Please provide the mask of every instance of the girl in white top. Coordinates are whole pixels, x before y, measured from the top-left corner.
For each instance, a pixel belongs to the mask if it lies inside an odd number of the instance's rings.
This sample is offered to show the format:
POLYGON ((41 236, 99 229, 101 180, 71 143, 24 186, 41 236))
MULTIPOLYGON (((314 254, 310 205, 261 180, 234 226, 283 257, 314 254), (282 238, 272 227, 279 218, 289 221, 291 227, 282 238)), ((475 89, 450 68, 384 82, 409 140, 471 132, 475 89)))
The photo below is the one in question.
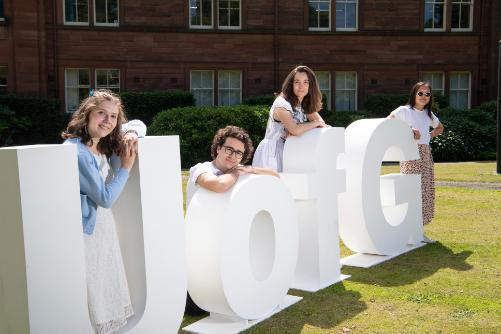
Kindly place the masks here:
POLYGON ((328 127, 318 113, 322 105, 322 95, 317 82, 315 75, 311 69, 306 66, 298 66, 291 71, 283 82, 281 93, 276 98, 270 110, 265 137, 258 146, 255 153, 252 164, 255 167, 262 167, 274 169, 278 172, 282 172, 283 168, 282 162, 284 145, 287 137, 291 135, 295 136, 300 135, 311 129, 319 127, 328 127))
MULTIPOLYGON (((400 163, 400 171, 404 174, 421 174, 422 196, 422 202, 423 224, 427 224, 432 220, 434 213, 434 206, 435 192, 434 181, 433 160, 429 144, 430 139, 441 134, 444 128, 437 117, 433 113, 431 109, 433 102, 433 98, 430 84, 425 82, 418 82, 412 87, 407 105, 398 107, 387 117, 403 120, 411 127, 414 138, 417 141, 420 155, 420 160, 404 161, 400 163), (429 128, 434 128, 431 132, 429 128)), ((433 242, 426 235, 423 239, 427 242, 433 242)))

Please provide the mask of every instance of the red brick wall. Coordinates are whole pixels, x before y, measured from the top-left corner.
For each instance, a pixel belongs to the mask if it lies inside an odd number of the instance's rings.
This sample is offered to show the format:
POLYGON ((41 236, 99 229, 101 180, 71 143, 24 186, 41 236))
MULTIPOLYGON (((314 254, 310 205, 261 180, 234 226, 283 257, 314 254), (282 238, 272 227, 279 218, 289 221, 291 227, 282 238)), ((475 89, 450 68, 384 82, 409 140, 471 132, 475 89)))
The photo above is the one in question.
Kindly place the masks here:
MULTIPOLYGON (((308 32, 307 1, 266 0, 242 1, 242 30, 228 31, 218 29, 198 30, 189 28, 188 0, 156 1, 120 0, 120 27, 93 27, 93 0, 90 4, 89 26, 64 26, 62 0, 49 0, 42 2, 31 0, 5 1, 5 14, 12 18, 7 26, 0 26, 0 64, 8 64, 9 89, 21 93, 31 93, 64 97, 64 68, 72 67, 99 68, 121 68, 121 90, 189 89, 189 71, 196 69, 235 69, 243 71, 243 96, 269 94, 278 90, 285 75, 297 64, 306 64, 317 70, 337 71, 342 70, 358 71, 359 107, 367 94, 381 92, 407 92, 410 85, 421 78, 423 71, 445 71, 447 80, 449 71, 465 70, 472 72, 472 105, 495 97, 495 72, 501 5, 494 0, 475 1, 474 32, 423 32, 423 5, 421 1, 359 0, 359 30, 354 32, 308 32), (276 18, 280 26, 274 27, 276 18), (280 13, 275 13, 276 4, 280 13)), ((332 27, 336 26, 332 9, 332 27)), ((450 9, 447 20, 450 31, 450 9)))

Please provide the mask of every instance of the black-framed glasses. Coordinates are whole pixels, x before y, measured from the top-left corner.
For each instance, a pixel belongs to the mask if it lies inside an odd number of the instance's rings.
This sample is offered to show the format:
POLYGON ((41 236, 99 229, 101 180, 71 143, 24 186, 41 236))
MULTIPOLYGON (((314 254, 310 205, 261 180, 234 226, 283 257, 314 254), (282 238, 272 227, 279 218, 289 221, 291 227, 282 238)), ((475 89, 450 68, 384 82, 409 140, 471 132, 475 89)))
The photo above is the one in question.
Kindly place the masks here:
POLYGON ((425 95, 426 97, 430 97, 432 94, 430 92, 426 92, 426 93, 420 91, 420 92, 417 93, 417 95, 421 97, 421 96, 425 95))
POLYGON ((244 154, 242 151, 233 149, 232 147, 223 145, 224 150, 226 154, 230 156, 234 155, 236 159, 242 159, 244 154))

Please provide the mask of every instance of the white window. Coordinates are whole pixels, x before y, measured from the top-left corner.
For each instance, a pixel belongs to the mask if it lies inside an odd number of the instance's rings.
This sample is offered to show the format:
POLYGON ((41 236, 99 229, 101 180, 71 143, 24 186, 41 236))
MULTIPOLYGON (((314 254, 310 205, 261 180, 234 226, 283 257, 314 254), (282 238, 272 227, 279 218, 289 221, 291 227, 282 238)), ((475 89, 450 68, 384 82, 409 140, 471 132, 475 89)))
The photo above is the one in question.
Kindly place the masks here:
POLYGON ((195 98, 196 102, 196 106, 214 106, 213 95, 213 71, 191 71, 190 76, 190 90, 193 94, 195 98))
POLYGON ((473 9, 473 0, 453 0, 452 3, 451 26, 451 31, 472 31, 473 9))
POLYGON ((88 19, 88 0, 64 0, 63 4, 64 10, 64 20, 65 24, 72 25, 88 25, 89 20, 88 19))
POLYGON ((120 90, 120 69, 96 69, 95 72, 96 89, 107 89, 118 93, 120 90))
POLYGON ((331 28, 331 0, 316 0, 314 1, 308 1, 309 11, 309 30, 316 31, 329 31, 331 28))
POLYGON ((336 30, 341 31, 354 31, 358 29, 358 0, 336 0, 336 30))
POLYGON ((445 0, 425 0, 424 21, 424 31, 445 31, 445 0))
POLYGON ((449 103, 451 107, 458 109, 470 109, 470 72, 451 72, 450 77, 450 92, 449 103))
POLYGON ((218 105, 222 106, 229 105, 237 105, 241 103, 241 71, 218 71, 218 105))
POLYGON ((94 19, 95 25, 104 26, 119 26, 119 0, 94 0, 94 19))
POLYGON ((212 0, 189 0, 190 24, 190 28, 212 28, 213 26, 212 19, 213 15, 212 13, 213 9, 212 0))
POLYGON ((315 71, 315 75, 316 75, 321 93, 326 96, 326 104, 324 107, 329 110, 331 109, 331 81, 330 72, 328 71, 315 71))
POLYGON ((7 66, 1 65, 0 66, 0 92, 6 91, 7 85, 7 66))
POLYGON ((71 113, 77 110, 81 100, 85 98, 89 95, 90 85, 90 73, 89 69, 84 69, 65 69, 65 82, 66 104, 66 111, 71 113))
POLYGON ((241 0, 219 0, 218 5, 218 27, 222 29, 241 29, 241 0))
POLYGON ((444 76, 443 72, 427 72, 423 73, 423 81, 430 83, 432 88, 433 94, 435 95, 439 94, 440 95, 444 95, 444 76))
POLYGON ((335 111, 357 111, 357 72, 336 72, 335 77, 335 111))

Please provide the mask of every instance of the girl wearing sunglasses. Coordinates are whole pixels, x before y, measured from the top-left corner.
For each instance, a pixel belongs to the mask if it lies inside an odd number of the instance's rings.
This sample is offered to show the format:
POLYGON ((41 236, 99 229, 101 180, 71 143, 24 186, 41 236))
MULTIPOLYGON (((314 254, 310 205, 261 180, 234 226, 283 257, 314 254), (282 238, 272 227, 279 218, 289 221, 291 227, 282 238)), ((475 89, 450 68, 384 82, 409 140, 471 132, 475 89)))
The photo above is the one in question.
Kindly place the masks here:
MULTIPOLYGON (((444 127, 431 110, 433 102, 433 97, 430 83, 425 82, 418 82, 412 88, 409 97, 407 105, 401 106, 391 112, 388 118, 396 118, 404 121, 411 127, 414 138, 418 143, 418 147, 420 156, 419 160, 403 161, 400 164, 400 172, 404 174, 421 174, 422 202, 422 206, 423 224, 427 224, 432 220, 434 213, 434 208, 435 192, 434 179, 433 160, 429 143, 431 138, 442 134, 444 127)), ((434 241, 424 235, 424 242, 432 242, 434 241)))

